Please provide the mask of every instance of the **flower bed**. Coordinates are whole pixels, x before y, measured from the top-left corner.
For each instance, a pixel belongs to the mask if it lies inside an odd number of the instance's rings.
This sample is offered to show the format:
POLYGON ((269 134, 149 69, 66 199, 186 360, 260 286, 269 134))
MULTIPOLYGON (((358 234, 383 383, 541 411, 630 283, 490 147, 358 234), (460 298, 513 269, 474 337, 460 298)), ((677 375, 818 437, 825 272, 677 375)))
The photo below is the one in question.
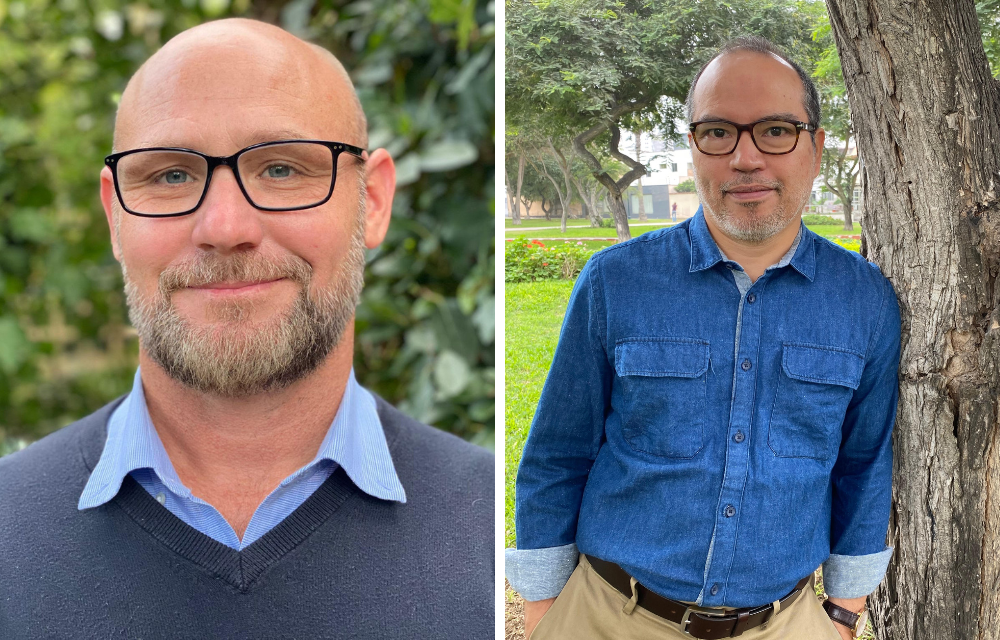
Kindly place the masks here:
POLYGON ((509 239, 505 244, 505 282, 533 282, 537 281, 575 278, 594 252, 584 247, 582 242, 565 241, 552 243, 548 246, 538 240, 509 239))

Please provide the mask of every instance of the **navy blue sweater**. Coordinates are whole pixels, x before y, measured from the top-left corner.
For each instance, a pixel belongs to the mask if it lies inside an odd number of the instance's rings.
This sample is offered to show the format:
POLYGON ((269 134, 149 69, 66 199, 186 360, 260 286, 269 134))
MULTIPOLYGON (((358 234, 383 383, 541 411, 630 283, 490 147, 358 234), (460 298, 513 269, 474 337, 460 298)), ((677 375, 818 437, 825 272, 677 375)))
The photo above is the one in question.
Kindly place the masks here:
POLYGON ((0 639, 176 639, 439 638, 461 640, 493 637, 494 603, 494 468, 492 455, 459 439, 416 422, 378 398, 378 411, 398 476, 407 493, 407 504, 382 501, 360 491, 340 469, 288 518, 240 553, 211 539, 176 518, 128 476, 115 500, 92 510, 77 511, 77 501, 104 446, 107 421, 116 402, 14 454, 0 459, 0 639))

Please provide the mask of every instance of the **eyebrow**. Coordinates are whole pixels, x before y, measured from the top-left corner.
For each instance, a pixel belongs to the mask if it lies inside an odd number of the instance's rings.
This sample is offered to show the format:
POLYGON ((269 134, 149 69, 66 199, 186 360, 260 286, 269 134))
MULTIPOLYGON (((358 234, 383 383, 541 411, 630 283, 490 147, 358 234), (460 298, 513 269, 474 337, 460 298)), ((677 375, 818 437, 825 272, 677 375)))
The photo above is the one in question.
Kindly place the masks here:
MULTIPOLYGON (((783 120, 800 121, 798 115, 788 112, 781 113, 776 113, 768 114, 754 121, 771 120, 783 120)), ((712 114, 704 114, 698 121, 731 121, 726 118, 712 114)))

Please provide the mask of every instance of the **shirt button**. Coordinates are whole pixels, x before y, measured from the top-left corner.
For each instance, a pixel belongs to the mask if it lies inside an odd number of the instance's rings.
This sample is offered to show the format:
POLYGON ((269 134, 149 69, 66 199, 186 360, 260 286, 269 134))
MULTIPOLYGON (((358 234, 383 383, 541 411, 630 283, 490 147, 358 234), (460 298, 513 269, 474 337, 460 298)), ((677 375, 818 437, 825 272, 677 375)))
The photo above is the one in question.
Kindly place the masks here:
POLYGON ((716 582, 715 584, 713 584, 710 590, 712 596, 713 595, 714 596, 718 594, 719 590, 719 586, 716 582))
POLYGON ((730 517, 734 516, 736 512, 735 508, 730 504, 725 507, 724 514, 727 518, 730 517))
POLYGON ((747 297, 747 301, 749 304, 753 304, 755 302, 756 298, 756 297, 754 293, 750 293, 747 297))
POLYGON ((733 440, 737 443, 741 443, 743 442, 745 438, 744 434, 740 431, 738 430, 734 436, 733 440))
POLYGON ((165 495, 162 491, 155 496, 156 501, 162 505, 165 504, 165 495))
POLYGON ((748 371, 751 369, 752 365, 750 359, 746 359, 742 362, 741 367, 744 371, 748 371))

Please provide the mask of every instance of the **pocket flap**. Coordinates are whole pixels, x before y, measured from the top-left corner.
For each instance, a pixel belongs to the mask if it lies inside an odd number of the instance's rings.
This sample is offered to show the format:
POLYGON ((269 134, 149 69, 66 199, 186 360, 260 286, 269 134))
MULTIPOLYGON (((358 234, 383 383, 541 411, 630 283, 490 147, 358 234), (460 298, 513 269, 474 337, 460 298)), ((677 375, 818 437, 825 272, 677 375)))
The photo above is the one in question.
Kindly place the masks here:
POLYGON ((704 374, 709 366, 710 349, 707 341, 688 338, 642 338, 638 339, 627 339, 618 343, 615 349, 615 363, 616 371, 619 376, 642 376, 657 377, 662 376, 696 378, 704 374))
POLYGON ((791 378, 812 382, 833 384, 857 390, 864 367, 864 357, 859 353, 839 348, 792 344, 783 344, 782 365, 784 372, 791 378))

